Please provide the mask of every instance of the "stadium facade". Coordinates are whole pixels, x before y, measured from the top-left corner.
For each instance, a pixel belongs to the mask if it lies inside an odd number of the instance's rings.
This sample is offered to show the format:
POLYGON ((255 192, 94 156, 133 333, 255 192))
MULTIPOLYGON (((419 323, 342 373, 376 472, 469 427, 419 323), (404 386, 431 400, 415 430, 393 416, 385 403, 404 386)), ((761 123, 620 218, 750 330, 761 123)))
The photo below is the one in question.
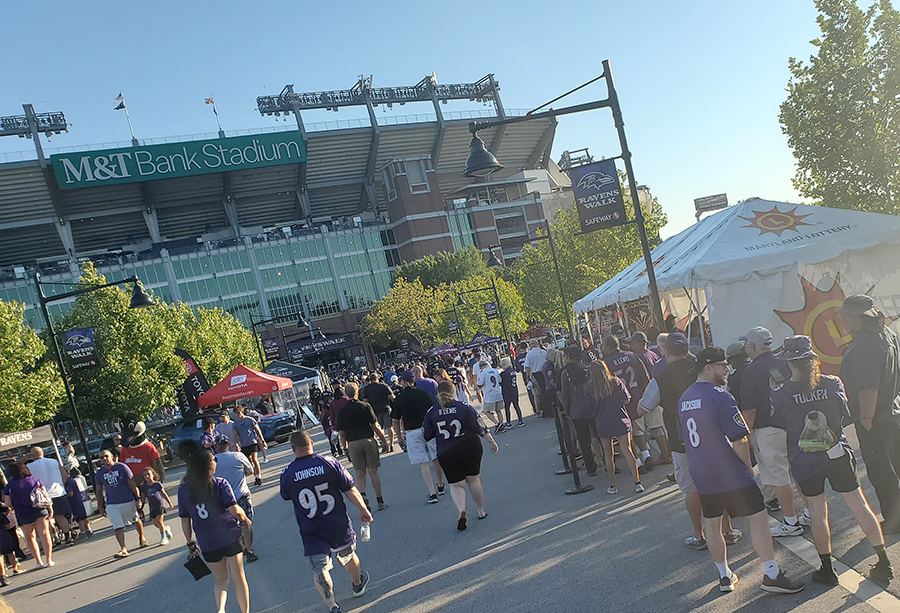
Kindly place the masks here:
MULTIPOLYGON (((469 84, 439 85, 433 75, 410 87, 374 88, 363 78, 350 90, 296 94, 290 85, 279 95, 258 98, 258 110, 265 115, 294 115, 296 127, 156 139, 49 152, 36 145, 33 158, 0 162, 0 299, 24 302, 29 323, 40 326, 33 276, 57 283, 76 282, 82 262, 89 260, 111 280, 135 275, 161 299, 202 307, 221 307, 246 323, 271 321, 257 327, 273 354, 325 367, 369 363, 377 356, 359 335, 359 324, 373 302, 389 292, 392 270, 399 264, 433 253, 474 245, 484 252, 499 244, 506 259, 516 256, 534 230, 543 225, 566 180, 549 158, 557 123, 551 119, 534 120, 483 131, 479 135, 507 168, 483 183, 462 177, 471 138, 469 121, 518 113, 504 109, 493 74, 469 84), (369 120, 303 124, 302 111, 359 105, 367 108, 369 120), (376 115, 377 106, 429 102, 434 112, 418 115, 376 115), (441 108, 449 100, 468 100, 492 106, 491 111, 445 113, 441 108), (297 328, 296 314, 302 314, 320 336, 314 344, 308 328, 297 328)), ((52 304, 54 315, 70 307, 62 301, 52 304)), ((41 121, 29 123, 36 144, 41 121)))

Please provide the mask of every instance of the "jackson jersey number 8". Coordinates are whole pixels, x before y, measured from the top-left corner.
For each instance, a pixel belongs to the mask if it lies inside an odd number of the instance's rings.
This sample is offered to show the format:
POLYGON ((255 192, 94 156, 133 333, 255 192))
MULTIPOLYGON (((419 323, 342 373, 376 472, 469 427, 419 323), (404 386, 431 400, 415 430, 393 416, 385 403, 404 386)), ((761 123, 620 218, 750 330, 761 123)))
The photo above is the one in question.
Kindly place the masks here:
POLYGON ((698 447, 700 443, 700 437, 695 419, 692 417, 686 420, 685 425, 688 431, 689 441, 692 447, 698 447))

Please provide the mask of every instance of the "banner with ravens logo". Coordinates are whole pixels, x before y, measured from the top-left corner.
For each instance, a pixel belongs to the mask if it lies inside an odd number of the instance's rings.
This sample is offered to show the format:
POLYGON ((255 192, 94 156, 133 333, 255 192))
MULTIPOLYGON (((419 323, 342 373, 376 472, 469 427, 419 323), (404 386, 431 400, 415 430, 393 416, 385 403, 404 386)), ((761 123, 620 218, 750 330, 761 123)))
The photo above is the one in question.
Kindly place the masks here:
POLYGON ((625 206, 614 160, 610 159, 574 168, 568 171, 571 180, 574 197, 583 233, 592 232, 596 230, 614 227, 626 223, 625 206))

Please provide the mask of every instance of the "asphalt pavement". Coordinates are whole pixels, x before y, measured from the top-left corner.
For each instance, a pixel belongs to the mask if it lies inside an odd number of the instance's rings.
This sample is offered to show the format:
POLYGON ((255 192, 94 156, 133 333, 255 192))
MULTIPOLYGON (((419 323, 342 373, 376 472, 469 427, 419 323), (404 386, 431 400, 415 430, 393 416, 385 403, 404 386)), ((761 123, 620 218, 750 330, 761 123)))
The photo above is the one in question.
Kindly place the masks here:
MULTIPOLYGON (((606 494, 608 480, 604 472, 586 480, 594 490, 574 497, 563 494, 573 477, 554 475, 560 464, 553 421, 528 415, 526 427, 498 435, 499 454, 485 450, 482 474, 489 516, 480 522, 470 501, 468 530, 456 531, 456 511, 448 493, 435 505, 426 504, 426 490, 419 471, 400 450, 384 457, 381 472, 387 509, 374 514, 371 541, 357 547, 363 566, 372 576, 365 596, 352 599, 349 579, 339 567, 333 573, 337 600, 345 611, 424 613, 619 611, 785 612, 790 611, 900 611, 900 578, 886 591, 861 578, 875 556, 842 500, 830 492, 831 521, 841 586, 830 588, 811 582, 812 562, 817 562, 808 527, 804 536, 778 540, 776 558, 788 575, 808 583, 805 591, 795 595, 771 595, 760 590, 762 571, 751 545, 746 520, 734 521, 746 538, 729 549, 730 565, 742 580, 733 594, 720 594, 710 554, 686 549, 682 540, 692 532, 681 494, 666 478, 667 467, 658 467, 644 477, 645 494, 632 493, 627 468, 623 467, 617 497, 606 494)), ((152 546, 139 551, 133 528, 126 535, 131 557, 115 561, 116 543, 107 519, 94 520, 95 537, 54 553, 57 567, 17 575, 0 592, 17 611, 98 613, 127 610, 170 611, 214 611, 211 576, 195 582, 183 566, 187 553, 176 512, 167 517, 176 536, 169 546, 159 546, 156 531, 148 521, 145 530, 152 546)), ((278 474, 293 457, 288 444, 271 448, 263 469, 264 485, 253 489, 255 548, 261 560, 246 566, 253 612, 325 612, 314 587, 290 504, 278 497, 278 474)), ((167 475, 167 491, 174 500, 182 469, 167 475)), ((888 537, 889 555, 900 570, 898 537, 888 537)), ((326 453, 327 445, 319 429, 313 432, 318 452, 326 453)), ((239 611, 232 594, 226 607, 229 612, 239 611)), ((867 494, 874 502, 874 494, 864 479, 867 494)), ((358 513, 350 512, 358 529, 358 513)))

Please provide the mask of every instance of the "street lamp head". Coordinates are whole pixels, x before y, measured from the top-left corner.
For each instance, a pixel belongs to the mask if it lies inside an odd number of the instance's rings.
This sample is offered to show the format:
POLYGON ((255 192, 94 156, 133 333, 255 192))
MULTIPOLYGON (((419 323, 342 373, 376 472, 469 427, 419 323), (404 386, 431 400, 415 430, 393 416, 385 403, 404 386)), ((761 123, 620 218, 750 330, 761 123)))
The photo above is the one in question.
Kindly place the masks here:
POLYGON ((135 282, 133 288, 132 296, 130 301, 129 308, 141 308, 153 306, 155 305, 155 301, 143 288, 140 282, 135 282))
POLYGON ((484 142, 478 137, 477 133, 473 133, 473 137, 469 147, 471 152, 466 161, 466 167, 463 174, 467 177, 480 177, 487 176, 495 172, 504 168, 493 154, 485 148, 484 142))
POLYGON ((458 299, 457 306, 462 307, 467 306, 467 304, 465 300, 464 300, 462 296, 458 296, 458 299))
POLYGON ((491 255, 487 262, 486 266, 489 268, 502 267, 505 265, 501 260, 497 258, 495 254, 491 250, 491 255))

